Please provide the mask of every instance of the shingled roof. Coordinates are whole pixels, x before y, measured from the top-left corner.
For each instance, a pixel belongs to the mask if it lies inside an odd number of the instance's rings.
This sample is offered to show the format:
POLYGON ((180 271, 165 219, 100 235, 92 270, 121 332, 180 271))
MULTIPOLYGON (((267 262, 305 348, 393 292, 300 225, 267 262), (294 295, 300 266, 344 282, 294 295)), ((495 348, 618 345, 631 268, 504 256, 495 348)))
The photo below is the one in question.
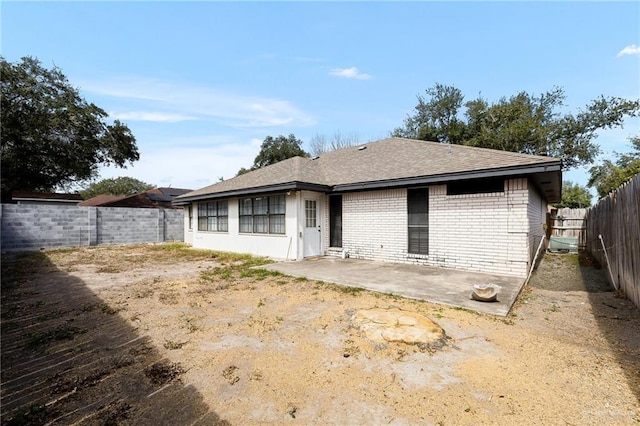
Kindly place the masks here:
POLYGON ((79 206, 87 207, 90 206, 113 207, 157 208, 174 208, 171 202, 178 195, 187 193, 191 191, 190 189, 172 188, 161 187, 129 195, 130 196, 104 194, 91 198, 80 203, 79 206))
POLYGON ((329 152, 314 158, 294 157, 260 169, 185 194, 176 198, 174 203, 183 204, 201 199, 226 197, 298 189, 306 189, 324 192, 341 192, 368 189, 442 183, 454 180, 503 176, 532 176, 542 193, 549 202, 559 201, 561 182, 561 161, 557 158, 516 153, 489 149, 400 138, 389 138, 382 140, 329 152))

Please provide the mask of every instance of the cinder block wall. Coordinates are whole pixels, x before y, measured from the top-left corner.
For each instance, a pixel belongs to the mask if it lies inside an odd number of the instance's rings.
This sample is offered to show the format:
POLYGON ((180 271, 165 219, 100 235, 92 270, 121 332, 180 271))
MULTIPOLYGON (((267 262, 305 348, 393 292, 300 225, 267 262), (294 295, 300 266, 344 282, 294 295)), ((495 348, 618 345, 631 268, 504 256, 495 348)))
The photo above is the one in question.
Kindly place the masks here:
POLYGON ((75 206, 64 206, 17 204, 2 204, 1 215, 1 233, 2 250, 25 249, 38 249, 44 247, 79 246, 88 244, 88 217, 86 209, 81 209, 75 206))
POLYGON ((12 204, 1 204, 0 214, 2 250, 33 250, 43 248, 84 246, 88 245, 178 241, 183 241, 183 211, 178 209, 172 210, 123 208, 12 204))
MULTIPOLYGON (((343 248, 349 251, 350 257, 393 262, 421 264, 516 276, 526 276, 530 258, 530 247, 537 235, 530 235, 537 219, 528 217, 529 201, 536 203, 533 208, 540 212, 540 201, 530 197, 527 179, 512 179, 505 182, 505 193, 478 194, 446 196, 446 185, 429 186, 429 255, 410 254, 407 250, 407 190, 401 189, 348 193, 343 195, 343 248)), ((328 247, 328 235, 325 239, 325 247, 328 247)), ((328 230, 328 220, 324 225, 328 230)))
POLYGON ((158 216, 162 214, 161 210, 153 209, 121 208, 97 208, 97 245, 105 244, 136 243, 164 241, 158 238, 159 228, 164 226, 162 219, 158 216))

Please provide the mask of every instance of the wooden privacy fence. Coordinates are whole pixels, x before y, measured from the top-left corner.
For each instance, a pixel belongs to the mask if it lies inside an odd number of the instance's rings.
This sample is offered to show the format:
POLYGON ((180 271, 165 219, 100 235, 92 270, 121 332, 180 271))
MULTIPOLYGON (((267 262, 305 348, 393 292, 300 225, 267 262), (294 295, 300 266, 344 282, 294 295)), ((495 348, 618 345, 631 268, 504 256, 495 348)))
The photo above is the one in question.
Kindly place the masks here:
POLYGON ((610 277, 613 281, 614 287, 621 289, 634 304, 640 309, 640 174, 636 174, 632 179, 604 198, 586 212, 586 249, 593 256, 605 267, 609 267, 610 277), (604 249, 601 241, 600 236, 604 242, 604 249))
POLYGON ((579 208, 575 209, 567 208, 560 208, 551 211, 550 218, 550 234, 548 237, 554 236, 567 237, 573 237, 578 238, 578 246, 581 250, 586 247, 585 217, 587 212, 587 208, 579 208))

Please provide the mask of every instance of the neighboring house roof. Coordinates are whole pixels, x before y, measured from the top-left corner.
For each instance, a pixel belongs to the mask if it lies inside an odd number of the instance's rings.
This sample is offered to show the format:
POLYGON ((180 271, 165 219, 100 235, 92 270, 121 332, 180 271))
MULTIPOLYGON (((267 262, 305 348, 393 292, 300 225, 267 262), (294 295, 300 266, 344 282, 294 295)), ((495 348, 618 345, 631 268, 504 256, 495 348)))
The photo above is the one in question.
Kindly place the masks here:
POLYGON ((117 201, 126 197, 121 195, 102 194, 88 199, 79 203, 79 206, 103 206, 112 202, 117 201))
POLYGON ((100 195, 84 201, 78 205, 83 206, 118 207, 153 208, 174 208, 171 202, 178 195, 187 193, 191 191, 190 189, 170 188, 156 188, 144 192, 133 194, 129 196, 106 195, 100 195))
POLYGON ((325 192, 341 192, 368 189, 378 189, 405 186, 442 183, 453 180, 505 176, 531 176, 545 198, 550 202, 559 201, 561 190, 561 160, 551 157, 523 154, 497 150, 400 138, 390 138, 330 152, 314 158, 294 157, 280 162, 189 193, 176 198, 173 204, 183 204, 198 200, 295 189, 307 189, 325 192))
POLYGON ((82 198, 80 194, 55 193, 28 191, 12 191, 12 201, 17 202, 23 201, 40 202, 55 202, 76 204, 82 201, 82 198))

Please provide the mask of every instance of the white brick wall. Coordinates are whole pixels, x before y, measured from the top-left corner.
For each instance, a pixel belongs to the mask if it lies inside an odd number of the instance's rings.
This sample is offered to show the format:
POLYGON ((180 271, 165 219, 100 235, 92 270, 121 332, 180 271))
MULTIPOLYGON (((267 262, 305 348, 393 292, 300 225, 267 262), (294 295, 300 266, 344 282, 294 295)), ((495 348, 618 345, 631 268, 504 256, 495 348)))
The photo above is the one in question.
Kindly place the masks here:
MULTIPOLYGON (((385 261, 422 264, 509 275, 526 276, 530 253, 530 234, 539 220, 528 216, 529 202, 535 203, 537 194, 532 195, 526 179, 512 179, 505 182, 505 193, 446 196, 446 185, 430 186, 429 221, 429 256, 407 254, 407 189, 371 191, 343 194, 343 248, 349 251, 351 257, 385 261)), ((538 196, 536 211, 540 211, 538 196)), ((328 234, 324 246, 328 248, 328 234)), ((328 219, 324 227, 328 230, 328 219)))
POLYGON ((406 260, 407 230, 407 205, 405 189, 373 191, 343 194, 343 248, 347 249, 352 257, 386 261, 401 261, 406 260))
POLYGON ((546 220, 547 204, 543 201, 536 188, 529 182, 528 218, 529 220, 529 233, 528 237, 529 251, 529 261, 532 262, 541 239, 545 235, 544 227, 546 220))

